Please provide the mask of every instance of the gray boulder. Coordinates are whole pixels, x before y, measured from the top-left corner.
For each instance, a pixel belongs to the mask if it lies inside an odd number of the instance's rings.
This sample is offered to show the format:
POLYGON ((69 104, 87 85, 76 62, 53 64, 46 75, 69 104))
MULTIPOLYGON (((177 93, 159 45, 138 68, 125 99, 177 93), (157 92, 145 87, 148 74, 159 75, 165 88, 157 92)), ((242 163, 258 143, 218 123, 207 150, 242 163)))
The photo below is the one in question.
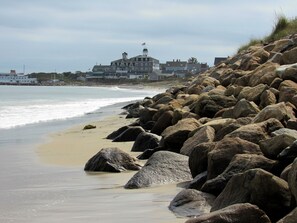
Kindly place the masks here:
POLYGON ((254 205, 247 203, 242 203, 240 204, 234 204, 220 210, 209 213, 186 221, 186 223, 271 223, 270 219, 269 218, 265 213, 265 212, 261 210, 255 205, 254 205))
POLYGON ((180 153, 184 155, 188 155, 189 156, 194 148, 198 145, 205 142, 211 142, 214 140, 215 134, 215 130, 210 126, 202 126, 204 127, 199 128, 194 135, 186 140, 183 145, 181 149, 180 148, 180 153))
POLYGON ((147 149, 153 149, 157 147, 158 147, 159 143, 161 139, 161 137, 155 134, 145 132, 141 132, 137 137, 135 141, 131 150, 132 151, 134 152, 138 151, 142 152, 146 150, 147 149))
POLYGON ((291 193, 289 189, 288 183, 282 179, 264 170, 260 169, 252 169, 236 175, 231 178, 224 189, 221 193, 216 199, 211 210, 212 211, 219 210, 233 204, 240 203, 245 203, 245 202, 257 205, 261 209, 267 214, 272 221, 276 221, 285 215, 290 212, 291 197, 291 193))
POLYGON ((241 100, 237 102, 233 109, 233 112, 234 118, 245 117, 251 115, 255 115, 260 112, 260 110, 256 104, 252 101, 251 102, 246 100, 247 99, 241 99, 241 100))
POLYGON ((124 127, 120 127, 118 130, 114 131, 107 136, 106 138, 109 139, 113 139, 117 137, 129 128, 129 126, 122 126, 124 127))
POLYGON ((214 200, 215 200, 215 196, 196 190, 192 189, 185 189, 178 193, 175 197, 171 202, 168 208, 178 216, 184 217, 188 217, 199 216, 210 212, 211 207, 214 200))
POLYGON ((142 169, 138 172, 129 180, 125 186, 125 188, 129 189, 133 189, 153 186, 154 185, 158 185, 179 182, 188 181, 192 179, 190 171, 188 165, 188 157, 183 155, 167 151, 158 151, 152 155, 142 169))
POLYGON ((101 150, 89 160, 86 164, 84 168, 85 171, 93 171, 114 172, 121 172, 127 170, 138 170, 142 167, 136 162, 136 159, 132 157, 128 154, 124 152, 117 148, 105 148, 101 150))

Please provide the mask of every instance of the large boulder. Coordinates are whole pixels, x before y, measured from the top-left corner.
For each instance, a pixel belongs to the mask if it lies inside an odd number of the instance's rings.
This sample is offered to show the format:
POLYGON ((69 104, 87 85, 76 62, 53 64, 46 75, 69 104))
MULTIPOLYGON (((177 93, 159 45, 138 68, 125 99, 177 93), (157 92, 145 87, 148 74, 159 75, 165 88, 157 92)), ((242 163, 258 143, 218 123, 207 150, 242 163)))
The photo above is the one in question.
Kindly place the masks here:
POLYGON ((136 139, 131 150, 131 151, 136 152, 137 150, 137 152, 141 151, 142 152, 146 150, 147 149, 153 149, 157 147, 158 147, 159 143, 161 139, 161 137, 155 134, 144 132, 143 132, 139 134, 136 139))
POLYGON ((204 126, 200 128, 199 128, 197 132, 191 137, 186 140, 183 145, 180 151, 181 154, 187 155, 189 156, 194 148, 198 145, 204 142, 211 142, 214 140, 215 134, 215 130, 210 126, 204 126))
POLYGON ((263 64, 255 69, 250 75, 249 81, 248 85, 253 87, 258 85, 261 84, 265 84, 270 85, 272 82, 277 76, 277 75, 275 71, 279 66, 279 64, 271 62, 266 62, 268 63, 263 64))
POLYGON ((282 122, 285 122, 291 118, 294 118, 294 114, 293 114, 291 109, 288 109, 288 108, 284 102, 281 102, 281 103, 270 105, 262 109, 256 117, 255 117, 253 122, 256 123, 262 122, 271 118, 273 118, 277 119, 282 122))
POLYGON ((287 215, 283 218, 276 222, 279 223, 296 223, 297 215, 297 208, 296 208, 287 215))
POLYGON ((122 127, 121 127, 117 130, 116 130, 109 134, 106 138, 109 139, 113 139, 117 137, 129 128, 129 126, 124 126, 122 127))
POLYGON ((270 219, 269 218, 265 213, 265 212, 261 210, 255 205, 254 205, 247 203, 240 203, 242 204, 237 204, 231 205, 225 208, 191 219, 186 221, 186 223, 271 223, 270 219))
POLYGON ((262 153, 259 146, 258 145, 248 141, 242 139, 237 137, 233 138, 225 137, 225 138, 218 142, 213 150, 208 153, 208 180, 214 178, 220 174, 226 169, 233 157, 237 154, 255 154, 262 155, 262 153))
POLYGON ((297 47, 294 48, 289 50, 283 53, 282 59, 281 63, 282 61, 282 64, 292 64, 297 62, 297 47))
POLYGON ((86 164, 84 168, 85 171, 93 171, 114 172, 121 172, 127 170, 138 170, 142 167, 136 162, 136 159, 132 157, 128 154, 124 152, 117 148, 105 148, 101 150, 89 160, 86 164))
POLYGON ((236 99, 232 96, 228 96, 216 94, 203 94, 196 103, 195 112, 197 114, 201 117, 206 117, 213 118, 217 112, 224 108, 228 108, 235 105, 236 103, 236 99))
POLYGON ((216 199, 211 210, 212 211, 219 210, 233 204, 239 203, 243 203, 247 202, 256 205, 266 213, 272 221, 278 220, 285 215, 290 211, 291 197, 291 193, 288 186, 287 182, 262 169, 252 169, 236 175, 231 178, 222 192, 216 199))
POLYGON ((295 64, 284 65, 280 66, 276 71, 279 77, 284 80, 291 80, 295 82, 297 82, 297 76, 296 78, 297 68, 297 63, 293 63, 295 64))
POLYGON ((282 134, 278 135, 268 139, 260 141, 259 145, 260 145, 261 150, 265 156, 271 158, 276 159, 277 157, 284 149, 293 144, 293 143, 297 138, 297 136, 295 137, 288 134, 282 134))
POLYGON ((256 168, 260 168, 269 171, 270 173, 277 164, 277 161, 271 160, 267 158, 262 155, 250 154, 238 154, 233 157, 233 158, 223 173, 220 174, 216 177, 212 179, 206 181, 206 183, 202 186, 201 190, 205 192, 210 193, 217 195, 223 190, 230 179, 235 175, 239 173, 241 173, 247 170, 256 168))
POLYGON ((255 115, 260 112, 260 110, 256 104, 252 101, 253 102, 248 101, 245 99, 241 99, 241 100, 237 102, 233 109, 233 115, 235 119, 239 118, 240 117, 245 117, 251 115, 255 115))
POLYGON ((289 174, 288 179, 289 186, 291 191, 295 198, 296 203, 297 201, 297 159, 295 159, 292 165, 292 167, 289 174))
POLYGON ((233 137, 231 138, 238 137, 254 143, 257 144, 262 140, 268 139, 270 134, 274 131, 280 128, 283 128, 283 125, 276 119, 272 118, 260 123, 255 123, 242 126, 241 127, 226 135, 225 137, 233 137))
POLYGON ((154 185, 168 184, 171 183, 187 181, 192 179, 190 171, 188 165, 188 157, 183 155, 167 151, 158 151, 151 156, 142 169, 138 172, 129 180, 125 186, 125 188, 129 189, 133 189, 153 186, 154 185))
POLYGON ((170 151, 179 152, 184 143, 188 138, 189 133, 194 130, 201 126, 201 123, 197 120, 193 118, 187 118, 181 120, 176 124, 167 128, 163 131, 161 135, 163 138, 163 143, 164 147, 168 149, 170 151))
POLYGON ((234 131, 242 126, 241 124, 236 122, 237 123, 232 123, 228 124, 224 127, 216 132, 215 138, 214 141, 219 141, 225 137, 225 135, 226 135, 234 131))
POLYGON ((188 217, 199 216, 210 212, 211 207, 214 200, 215 200, 215 196, 196 190, 192 189, 186 189, 179 192, 171 202, 168 208, 178 216, 184 217, 188 217))
POLYGON ((297 106, 296 100, 295 100, 294 96, 296 96, 297 92, 297 83, 293 82, 295 81, 288 80, 284 80, 280 85, 278 91, 279 89, 279 102, 289 102, 293 104, 295 106, 297 106))
POLYGON ((173 111, 169 110, 171 111, 166 111, 159 117, 151 130, 151 133, 155 133, 155 134, 159 135, 168 127, 172 125, 173 113, 173 111))
POLYGON ((266 106, 275 104, 277 101, 275 94, 270 90, 266 90, 261 94, 260 99, 260 108, 265 108, 266 106))
POLYGON ((199 174, 207 170, 208 162, 208 153, 215 148, 216 143, 214 142, 209 142, 207 143, 202 143, 196 146, 192 151, 189 157, 189 167, 193 178, 197 176, 199 174))
POLYGON ((137 137, 140 133, 145 132, 145 131, 142 127, 138 126, 129 126, 128 128, 115 138, 114 137, 113 142, 122 142, 131 141, 135 141, 137 137))
POLYGON ((297 156, 297 140, 293 142, 293 144, 287 147, 279 154, 277 158, 282 161, 286 163, 292 163, 297 156))
POLYGON ((150 121, 152 121, 152 117, 156 114, 158 110, 153 108, 145 107, 147 108, 145 108, 141 110, 140 109, 139 116, 140 122, 144 124, 150 121))
POLYGON ((248 86, 243 88, 239 94, 238 96, 238 100, 245 98, 246 100, 255 102, 257 104, 261 103, 260 102, 260 98, 262 94, 266 89, 267 91, 268 86, 264 84, 259 84, 259 85, 252 87, 248 86))

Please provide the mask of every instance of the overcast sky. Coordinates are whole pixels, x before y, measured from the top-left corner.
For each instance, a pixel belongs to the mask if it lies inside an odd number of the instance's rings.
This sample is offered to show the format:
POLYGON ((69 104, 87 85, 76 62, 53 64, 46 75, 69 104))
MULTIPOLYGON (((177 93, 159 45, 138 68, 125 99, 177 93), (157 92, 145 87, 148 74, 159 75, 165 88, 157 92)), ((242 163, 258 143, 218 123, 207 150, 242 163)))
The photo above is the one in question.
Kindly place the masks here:
POLYGON ((22 0, 0 0, 0 72, 8 72, 12 68, 22 73, 24 64, 27 73, 43 71, 47 72, 54 71, 60 72, 69 71, 87 71, 96 64, 107 64, 121 57, 122 52, 127 52, 129 57, 141 54, 143 48, 141 44, 145 42, 149 51, 149 55, 163 62, 174 59, 186 60, 190 57, 196 57, 199 62, 206 62, 211 66, 215 56, 232 56, 241 45, 248 42, 250 38, 262 37, 270 33, 276 18, 276 14, 283 14, 290 18, 297 16, 297 0, 251 0, 247 1, 229 0, 144 0, 22 0))

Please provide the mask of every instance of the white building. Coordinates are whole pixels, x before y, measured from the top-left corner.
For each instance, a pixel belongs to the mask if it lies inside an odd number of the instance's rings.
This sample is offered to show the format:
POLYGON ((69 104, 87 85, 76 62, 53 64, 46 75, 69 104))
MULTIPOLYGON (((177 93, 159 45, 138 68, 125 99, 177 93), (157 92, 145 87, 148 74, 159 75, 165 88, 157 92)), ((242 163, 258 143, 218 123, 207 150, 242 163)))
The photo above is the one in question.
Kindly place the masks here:
POLYGON ((11 85, 25 84, 29 85, 30 84, 37 84, 37 78, 30 78, 26 75, 22 74, 18 74, 13 70, 12 69, 10 73, 0 73, 0 84, 13 84, 11 85))

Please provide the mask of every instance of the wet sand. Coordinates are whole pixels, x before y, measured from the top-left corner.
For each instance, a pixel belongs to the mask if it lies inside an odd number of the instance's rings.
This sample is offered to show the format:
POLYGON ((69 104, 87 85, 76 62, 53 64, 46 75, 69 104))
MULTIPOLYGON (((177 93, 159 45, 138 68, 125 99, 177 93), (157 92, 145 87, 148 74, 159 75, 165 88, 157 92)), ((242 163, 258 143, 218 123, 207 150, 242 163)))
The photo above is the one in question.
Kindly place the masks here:
MULTIPOLYGON (((115 116, 111 116, 99 121, 91 122, 85 124, 91 124, 96 126, 96 129, 83 130, 84 125, 76 126, 68 130, 50 135, 46 143, 38 147, 37 152, 41 160, 45 163, 54 165, 79 166, 83 166, 87 161, 90 158, 100 150, 100 149, 110 147, 117 147, 129 153, 134 142, 112 142, 111 140, 105 139, 107 135, 121 127, 132 123, 135 119, 125 119, 124 116, 116 115, 115 116)), ((140 153, 130 153, 136 156, 140 153)))
MULTIPOLYGON (((47 165, 64 168, 69 168, 75 172, 70 177, 74 178, 69 181, 69 174, 67 182, 62 183, 63 187, 69 188, 71 195, 60 204, 55 206, 46 212, 48 217, 48 212, 52 213, 56 213, 52 220, 66 219, 62 222, 114 222, 118 221, 125 222, 137 222, 141 221, 148 222, 185 222, 185 219, 176 217, 173 213, 168 210, 168 205, 175 195, 182 189, 173 184, 134 190, 127 190, 122 187, 136 172, 130 171, 119 173, 84 173, 83 168, 88 159, 98 152, 101 148, 112 147, 117 147, 129 153, 135 157, 140 153, 129 152, 134 142, 122 142, 114 143, 109 140, 105 139, 108 134, 122 126, 129 124, 134 121, 117 115, 109 117, 97 122, 85 123, 96 125, 96 129, 86 130, 82 130, 84 125, 77 126, 65 131, 50 135, 46 143, 38 147, 36 151, 42 162, 47 165), (75 196, 72 195, 75 190, 75 196), (74 220, 72 216, 76 216, 74 220), (81 183, 82 179, 85 182, 81 183), (78 190, 80 193, 76 194, 78 190)), ((48 218, 44 219, 42 211, 38 219, 48 221, 48 218)))

